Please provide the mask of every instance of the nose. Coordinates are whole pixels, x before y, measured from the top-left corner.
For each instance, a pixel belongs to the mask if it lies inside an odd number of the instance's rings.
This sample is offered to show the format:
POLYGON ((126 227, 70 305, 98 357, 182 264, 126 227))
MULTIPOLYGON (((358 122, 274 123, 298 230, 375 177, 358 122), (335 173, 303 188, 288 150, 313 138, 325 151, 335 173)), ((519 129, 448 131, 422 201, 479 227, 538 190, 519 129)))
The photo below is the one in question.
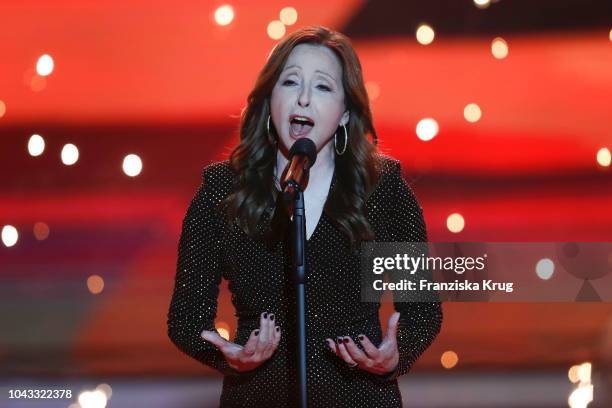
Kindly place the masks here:
POLYGON ((298 100, 298 104, 302 107, 306 107, 308 106, 310 102, 310 98, 309 89, 308 87, 304 86, 301 90, 298 100))

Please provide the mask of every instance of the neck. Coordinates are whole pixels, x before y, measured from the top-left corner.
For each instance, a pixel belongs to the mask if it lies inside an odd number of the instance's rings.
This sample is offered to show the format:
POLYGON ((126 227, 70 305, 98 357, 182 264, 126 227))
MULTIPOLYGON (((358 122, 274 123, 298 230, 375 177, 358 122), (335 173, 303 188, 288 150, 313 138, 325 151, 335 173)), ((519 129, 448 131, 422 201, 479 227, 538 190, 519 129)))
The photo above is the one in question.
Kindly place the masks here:
MULTIPOLYGON (((326 180, 334 172, 335 159, 333 142, 332 138, 318 153, 315 163, 310 169, 308 186, 306 188, 307 191, 309 185, 320 185, 322 181, 326 180)), ((276 172, 277 177, 280 177, 288 163, 288 159, 283 154, 280 149, 277 149, 276 172)))

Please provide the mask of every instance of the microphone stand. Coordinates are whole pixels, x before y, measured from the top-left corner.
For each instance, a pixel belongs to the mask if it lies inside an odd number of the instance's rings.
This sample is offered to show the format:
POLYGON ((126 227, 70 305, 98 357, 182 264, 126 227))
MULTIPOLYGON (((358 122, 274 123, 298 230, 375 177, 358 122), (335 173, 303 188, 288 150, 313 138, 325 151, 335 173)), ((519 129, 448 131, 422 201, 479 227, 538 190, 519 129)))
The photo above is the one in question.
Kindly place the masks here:
POLYGON ((292 215, 292 240, 294 275, 294 281, 297 297, 297 366, 298 392, 299 406, 302 408, 307 408, 307 401, 306 360, 307 362, 306 347, 305 296, 305 274, 306 270, 305 247, 306 234, 305 223, 305 218, 304 197, 299 185, 291 180, 288 186, 293 192, 294 201, 289 214, 292 215))

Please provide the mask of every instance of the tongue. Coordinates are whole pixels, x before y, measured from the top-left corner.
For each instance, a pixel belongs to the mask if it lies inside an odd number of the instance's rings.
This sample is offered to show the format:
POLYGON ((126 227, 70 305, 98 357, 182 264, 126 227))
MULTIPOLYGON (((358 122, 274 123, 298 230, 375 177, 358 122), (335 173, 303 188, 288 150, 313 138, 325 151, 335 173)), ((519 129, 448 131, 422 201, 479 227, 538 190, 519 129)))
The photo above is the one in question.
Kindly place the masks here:
POLYGON ((300 135, 307 133, 312 129, 312 126, 305 124, 291 123, 291 128, 294 134, 299 136, 300 135))

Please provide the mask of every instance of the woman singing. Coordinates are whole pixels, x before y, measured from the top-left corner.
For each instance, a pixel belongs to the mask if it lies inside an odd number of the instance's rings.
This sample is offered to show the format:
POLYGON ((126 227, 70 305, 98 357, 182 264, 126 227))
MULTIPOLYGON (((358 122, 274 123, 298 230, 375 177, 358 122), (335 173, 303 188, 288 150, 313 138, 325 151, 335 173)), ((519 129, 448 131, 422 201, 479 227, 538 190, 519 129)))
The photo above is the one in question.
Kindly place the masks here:
POLYGON ((288 242, 275 227, 281 208, 279 179, 288 161, 288 151, 297 139, 308 136, 315 144, 318 152, 304 193, 306 220, 306 294, 308 406, 317 407, 399 407, 403 405, 396 377, 406 373, 439 333, 443 313, 439 303, 397 302, 383 334, 379 317, 380 302, 360 302, 360 263, 359 246, 361 242, 426 242, 427 236, 421 207, 402 177, 399 162, 378 152, 376 135, 358 58, 347 37, 323 27, 305 27, 288 36, 274 48, 251 91, 240 122, 240 141, 227 160, 204 167, 203 180, 185 215, 179 246, 175 286, 168 314, 168 335, 181 351, 224 374, 221 407, 295 407, 297 394, 295 301, 288 242), (221 277, 228 281, 239 325, 233 342, 227 341, 214 328, 221 277))

